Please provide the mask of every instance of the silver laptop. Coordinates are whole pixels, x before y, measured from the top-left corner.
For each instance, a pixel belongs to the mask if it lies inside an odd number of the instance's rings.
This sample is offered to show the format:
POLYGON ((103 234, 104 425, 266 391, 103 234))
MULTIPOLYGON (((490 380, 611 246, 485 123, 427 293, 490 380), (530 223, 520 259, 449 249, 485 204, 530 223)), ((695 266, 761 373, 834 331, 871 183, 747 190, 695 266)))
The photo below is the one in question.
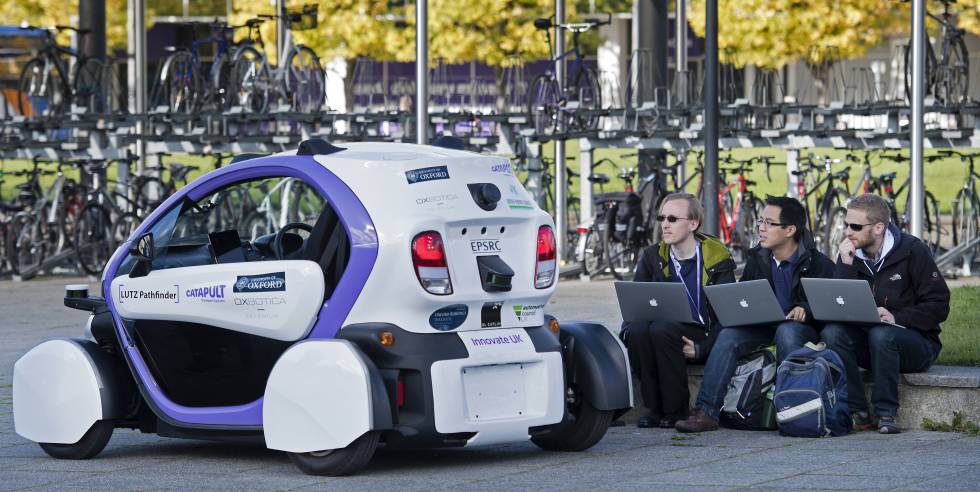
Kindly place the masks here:
POLYGON ((732 327, 756 325, 769 325, 786 320, 785 316, 773 291, 767 280, 754 280, 743 282, 706 286, 705 293, 721 325, 727 327, 732 327))
POLYGON ((905 328, 900 325, 881 321, 877 311, 877 307, 869 283, 863 280, 807 278, 802 278, 802 284, 815 319, 820 321, 865 324, 885 324, 905 328))
POLYGON ((617 281, 615 287, 624 321, 669 321, 695 324, 696 322, 692 317, 690 306, 684 286, 677 282, 639 282, 617 281))

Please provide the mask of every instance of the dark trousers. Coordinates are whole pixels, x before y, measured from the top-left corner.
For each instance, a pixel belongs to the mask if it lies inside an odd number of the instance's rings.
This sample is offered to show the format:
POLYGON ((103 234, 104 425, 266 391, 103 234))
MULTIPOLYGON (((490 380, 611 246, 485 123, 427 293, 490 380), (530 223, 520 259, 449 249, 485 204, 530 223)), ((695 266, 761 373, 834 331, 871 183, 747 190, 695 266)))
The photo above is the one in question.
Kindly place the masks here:
POLYGON ((851 411, 867 411, 868 407, 859 366, 870 370, 872 374, 872 403, 877 416, 895 416, 899 407, 898 398, 899 374, 904 373, 922 372, 929 369, 938 355, 938 349, 933 342, 916 330, 886 325, 863 327, 833 323, 825 326, 821 332, 821 339, 840 356, 845 366, 848 389, 848 404, 851 411))
POLYGON ((781 362, 793 351, 802 347, 808 342, 815 342, 820 339, 817 330, 811 325, 794 321, 786 321, 777 325, 740 328, 725 328, 720 331, 705 365, 703 381, 697 396, 696 405, 708 415, 717 420, 720 414, 728 388, 728 384, 736 369, 739 358, 749 354, 760 347, 775 343, 777 347, 777 361, 781 362))
POLYGON ((651 413, 661 416, 686 416, 689 410, 690 393, 688 388, 687 361, 683 354, 683 336, 695 342, 702 341, 707 337, 702 326, 669 322, 655 321, 648 323, 630 323, 627 327, 628 345, 630 357, 640 379, 641 393, 645 405, 651 413))

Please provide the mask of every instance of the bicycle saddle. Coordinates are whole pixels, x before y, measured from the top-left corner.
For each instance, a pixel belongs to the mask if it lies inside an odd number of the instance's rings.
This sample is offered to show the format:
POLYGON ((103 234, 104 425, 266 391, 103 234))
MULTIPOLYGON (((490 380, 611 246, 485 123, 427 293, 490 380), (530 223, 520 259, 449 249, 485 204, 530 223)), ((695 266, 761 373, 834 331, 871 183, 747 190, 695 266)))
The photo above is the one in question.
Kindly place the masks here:
POLYGON ((552 26, 551 20, 547 18, 538 18, 540 19, 535 19, 534 24, 535 28, 541 30, 546 30, 551 28, 552 26))
POLYGON ((611 180, 608 176, 602 173, 594 173, 589 175, 588 180, 589 182, 594 183, 608 184, 611 180))

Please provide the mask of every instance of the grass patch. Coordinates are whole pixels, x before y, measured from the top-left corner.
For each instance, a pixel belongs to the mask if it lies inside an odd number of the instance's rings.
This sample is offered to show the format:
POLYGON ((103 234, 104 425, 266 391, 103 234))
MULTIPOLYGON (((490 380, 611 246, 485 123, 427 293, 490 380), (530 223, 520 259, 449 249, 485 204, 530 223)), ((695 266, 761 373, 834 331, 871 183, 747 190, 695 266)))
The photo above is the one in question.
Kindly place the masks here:
POLYGON ((673 435, 675 436, 671 436, 671 440, 676 441, 684 441, 693 439, 693 437, 680 435, 673 435))
POLYGON ((943 346, 936 364, 946 365, 980 366, 980 333, 977 329, 977 325, 980 320, 976 310, 980 303, 980 287, 972 286, 966 286, 951 289, 950 313, 947 319, 942 325, 942 332, 940 336, 943 346))
POLYGON ((971 421, 968 421, 961 412, 954 412, 952 422, 940 422, 934 421, 928 418, 923 418, 922 425, 924 430, 944 432, 954 432, 961 433, 975 437, 980 436, 980 426, 971 421))

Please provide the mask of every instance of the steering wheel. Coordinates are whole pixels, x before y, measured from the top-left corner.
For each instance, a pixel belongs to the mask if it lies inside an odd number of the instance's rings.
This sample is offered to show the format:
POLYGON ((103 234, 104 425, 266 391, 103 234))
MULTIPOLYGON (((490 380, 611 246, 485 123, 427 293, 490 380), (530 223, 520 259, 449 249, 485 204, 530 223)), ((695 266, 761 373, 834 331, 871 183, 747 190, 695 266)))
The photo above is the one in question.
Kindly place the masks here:
POLYGON ((285 232, 291 229, 302 229, 312 234, 313 227, 307 223, 299 222, 293 222, 287 224, 277 232, 272 244, 273 251, 277 260, 282 260, 283 258, 282 242, 284 237, 285 232))

